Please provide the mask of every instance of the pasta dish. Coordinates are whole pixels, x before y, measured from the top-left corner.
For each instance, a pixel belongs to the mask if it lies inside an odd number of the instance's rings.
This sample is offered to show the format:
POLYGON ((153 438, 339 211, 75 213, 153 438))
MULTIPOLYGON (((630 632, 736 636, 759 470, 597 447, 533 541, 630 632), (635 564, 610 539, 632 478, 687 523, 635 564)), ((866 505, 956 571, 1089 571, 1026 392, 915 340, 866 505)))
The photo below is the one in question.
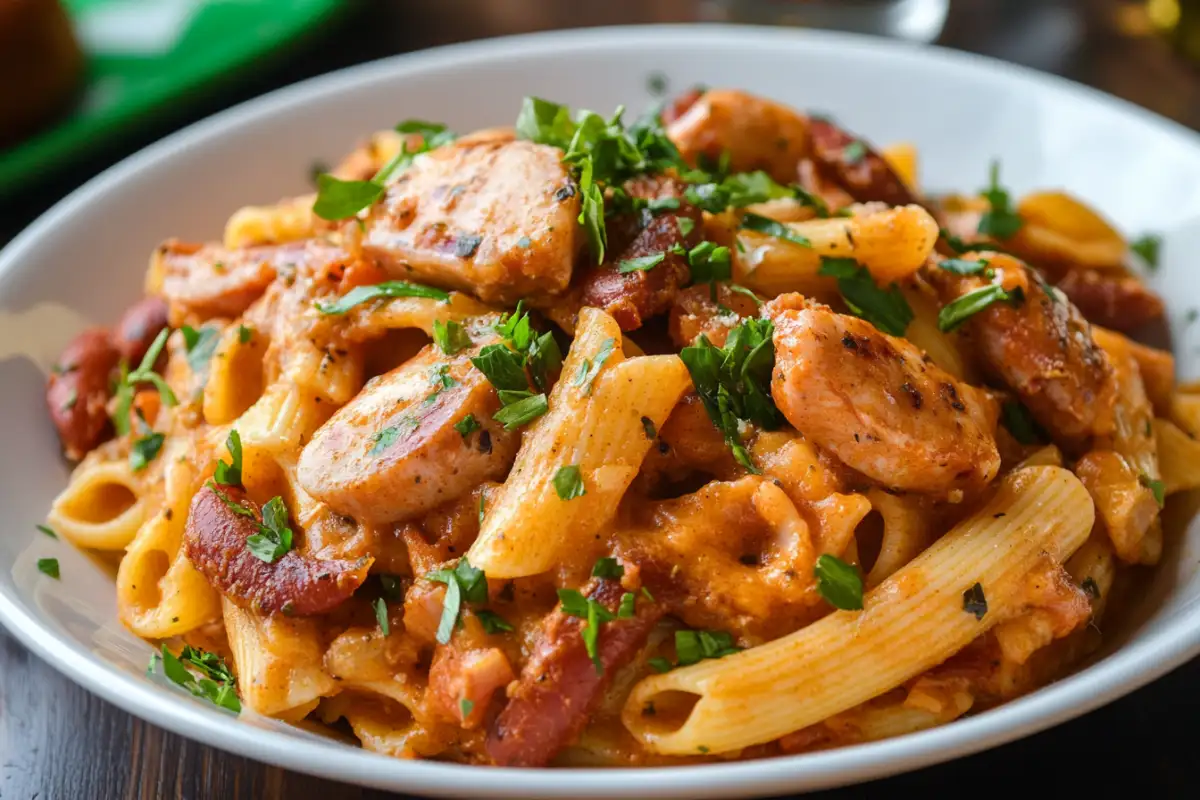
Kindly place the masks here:
MULTIPOLYGON (((975 714, 1051 682, 1093 650, 1133 568, 1161 558, 1165 498, 1200 485, 1200 392, 1175 385, 1173 356, 1129 337, 1164 315, 1164 304, 1137 276, 1157 265, 1157 236, 1128 241, 1094 210, 1060 190, 1010 195, 997 162, 980 168, 978 193, 943 195, 921 190, 913 145, 874 146, 833 121, 733 89, 694 89, 633 122, 526 97, 512 126, 460 134, 418 119, 372 135, 302 196, 233 212, 220 242, 165 241, 151 254, 144 294, 113 327, 86 329, 68 345, 47 383, 48 411, 75 471, 42 527, 84 548, 122 554, 115 584, 122 624, 157 647, 148 672, 226 710, 316 725, 386 755, 508 766, 666 765, 790 754, 892 737, 975 714)), ((46 579, 70 579, 51 558, 42 560, 46 579)))

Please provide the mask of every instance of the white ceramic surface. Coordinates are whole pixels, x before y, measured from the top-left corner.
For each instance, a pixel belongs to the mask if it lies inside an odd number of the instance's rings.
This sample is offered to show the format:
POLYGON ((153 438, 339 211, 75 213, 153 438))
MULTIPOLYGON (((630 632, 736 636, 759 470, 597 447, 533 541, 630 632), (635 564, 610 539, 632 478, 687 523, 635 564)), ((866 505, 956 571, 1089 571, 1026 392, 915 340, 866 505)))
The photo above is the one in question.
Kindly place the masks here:
POLYGON ((4 535, 0 539, 0 621, 34 651, 77 682, 136 715, 212 745, 299 771, 411 793, 484 797, 731 797, 805 790, 878 777, 966 754, 1048 727, 1127 693, 1200 652, 1200 524, 1168 544, 1167 555, 1101 657, 1075 675, 1007 706, 934 730, 898 739, 815 754, 738 764, 639 770, 505 770, 387 759, 260 718, 240 720, 142 674, 151 649, 119 627, 110 572, 62 541, 51 541, 33 530, 68 475, 43 407, 43 378, 60 348, 86 323, 111 323, 138 294, 149 252, 164 237, 218 238, 226 215, 242 204, 269 201, 304 190, 310 163, 333 160, 366 133, 410 116, 444 121, 457 130, 513 121, 522 95, 535 94, 606 112, 623 102, 636 112, 648 104, 647 75, 662 71, 674 91, 696 83, 744 87, 795 105, 828 112, 875 142, 910 140, 920 145, 925 186, 976 190, 985 183, 987 161, 1001 156, 1004 181, 1018 192, 1034 187, 1068 187, 1103 210, 1129 233, 1151 228, 1167 234, 1163 268, 1153 277, 1168 302, 1184 378, 1200 373, 1200 359, 1183 317, 1200 299, 1191 253, 1200 252, 1200 138, 1181 127, 1093 91, 987 59, 863 38, 788 30, 714 27, 607 28, 513 38, 439 49, 365 65, 290 87, 192 126, 115 166, 62 201, 0 253, 0 506, 4 511, 4 535), (44 555, 61 560, 62 582, 39 575, 33 562, 44 555))

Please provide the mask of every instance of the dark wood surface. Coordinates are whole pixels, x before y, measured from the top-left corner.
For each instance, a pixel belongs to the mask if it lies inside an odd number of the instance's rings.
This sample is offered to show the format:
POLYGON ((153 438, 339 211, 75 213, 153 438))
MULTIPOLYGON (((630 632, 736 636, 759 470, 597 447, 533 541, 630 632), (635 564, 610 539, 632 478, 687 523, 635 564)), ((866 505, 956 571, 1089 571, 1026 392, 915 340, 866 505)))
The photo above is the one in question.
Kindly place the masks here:
MULTIPOLYGON (((0 800, 59 798, 233 798, 351 800, 396 796, 283 771, 191 742, 131 716, 78 688, 0 631, 0 800)), ((1195 797, 1199 786, 1196 721, 1200 716, 1200 660, 1121 700, 1056 729, 979 755, 885 781, 819 795, 823 797, 854 797, 884 794, 992 796, 983 789, 1035 793, 1060 791, 1078 799, 1120 796, 1195 797)), ((697 4, 686 0, 650 2, 557 0, 412 0, 353 4, 337 23, 243 77, 215 86, 183 111, 164 115, 61 176, 26 188, 0 209, 0 245, 67 192, 108 165, 170 131, 221 108, 291 82, 357 62, 437 44, 522 31, 629 22, 682 21, 695 18, 697 4)), ((1175 57, 1163 42, 1137 33, 1144 27, 1132 4, 1106 0, 1067 2, 1004 0, 956 0, 940 43, 1022 63, 1088 83, 1200 130, 1200 68, 1175 57)))

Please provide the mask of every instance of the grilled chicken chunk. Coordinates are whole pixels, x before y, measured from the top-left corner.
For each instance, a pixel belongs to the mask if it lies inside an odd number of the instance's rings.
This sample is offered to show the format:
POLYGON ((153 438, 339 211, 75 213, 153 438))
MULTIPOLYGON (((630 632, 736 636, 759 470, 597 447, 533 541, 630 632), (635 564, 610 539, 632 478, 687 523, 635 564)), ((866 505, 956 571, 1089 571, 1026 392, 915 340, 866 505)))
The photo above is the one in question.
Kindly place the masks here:
POLYGON ((558 294, 568 286, 579 241, 577 219, 580 209, 578 190, 561 161, 562 151, 552 147, 497 137, 460 141, 418 157, 410 168, 393 179, 383 200, 375 206, 367 220, 363 246, 368 255, 376 256, 393 278, 425 281, 439 286, 472 292, 484 301, 513 303, 528 295, 558 294))

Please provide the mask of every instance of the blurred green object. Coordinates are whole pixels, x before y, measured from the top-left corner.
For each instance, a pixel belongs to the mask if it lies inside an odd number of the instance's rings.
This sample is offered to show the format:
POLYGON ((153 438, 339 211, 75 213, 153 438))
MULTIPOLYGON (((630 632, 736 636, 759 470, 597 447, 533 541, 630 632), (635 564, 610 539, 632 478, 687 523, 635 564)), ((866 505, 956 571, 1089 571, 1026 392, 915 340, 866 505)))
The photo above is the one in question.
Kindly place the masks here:
POLYGON ((50 124, 7 149, 0 149, 0 198, 11 193, 19 186, 65 167, 85 150, 104 142, 153 111, 181 103, 207 83, 253 63, 257 59, 318 25, 343 6, 342 0, 64 0, 87 60, 83 86, 74 105, 50 124))

